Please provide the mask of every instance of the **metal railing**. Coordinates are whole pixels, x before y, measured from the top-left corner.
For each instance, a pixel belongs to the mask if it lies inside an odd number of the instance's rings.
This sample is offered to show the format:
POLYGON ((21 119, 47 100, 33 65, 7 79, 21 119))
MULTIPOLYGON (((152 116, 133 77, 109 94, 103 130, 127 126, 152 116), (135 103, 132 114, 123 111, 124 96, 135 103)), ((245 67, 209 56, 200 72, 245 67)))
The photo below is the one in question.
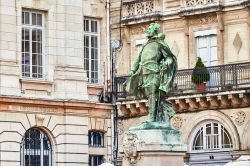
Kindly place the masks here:
MULTIPOLYGON (((206 82, 205 90, 201 91, 197 89, 196 85, 192 82, 192 77, 193 69, 182 70, 178 70, 175 77, 173 85, 169 94, 167 94, 173 96, 182 95, 202 93, 210 93, 227 91, 236 90, 246 89, 250 89, 250 62, 248 63, 230 64, 217 66, 207 67, 207 71, 208 71, 210 76, 210 80, 206 82)), ((123 84, 127 78, 127 76, 123 76, 125 77, 116 77, 115 79, 115 83, 114 87, 115 91, 115 94, 117 98, 126 98, 127 96, 126 92, 124 90, 123 84)), ((202 68, 201 71, 203 70, 202 68)))

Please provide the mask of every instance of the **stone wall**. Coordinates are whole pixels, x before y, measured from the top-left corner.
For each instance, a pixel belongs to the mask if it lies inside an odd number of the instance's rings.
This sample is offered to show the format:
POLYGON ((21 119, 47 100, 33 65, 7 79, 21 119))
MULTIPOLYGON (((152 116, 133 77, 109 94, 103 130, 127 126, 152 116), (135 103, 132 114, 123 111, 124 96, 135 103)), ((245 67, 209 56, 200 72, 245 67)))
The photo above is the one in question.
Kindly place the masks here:
POLYGON ((31 128, 38 128, 48 135, 52 145, 52 165, 61 166, 88 165, 89 159, 88 155, 103 155, 106 161, 111 161, 111 136, 111 114, 113 107, 108 104, 101 103, 98 99, 100 93, 104 88, 110 78, 109 74, 109 45, 108 38, 109 29, 107 17, 107 4, 103 1, 93 0, 9 0, 0 0, 0 111, 0 165, 19 166, 21 161, 21 143, 26 131, 31 128), (40 79, 22 77, 22 10, 41 12, 44 16, 44 34, 42 44, 44 47, 44 77, 40 79), (84 65, 84 18, 89 18, 98 20, 99 24, 99 76, 99 84, 89 84, 84 65), (93 148, 89 147, 88 134, 91 130, 104 132, 104 147, 100 148, 93 148))

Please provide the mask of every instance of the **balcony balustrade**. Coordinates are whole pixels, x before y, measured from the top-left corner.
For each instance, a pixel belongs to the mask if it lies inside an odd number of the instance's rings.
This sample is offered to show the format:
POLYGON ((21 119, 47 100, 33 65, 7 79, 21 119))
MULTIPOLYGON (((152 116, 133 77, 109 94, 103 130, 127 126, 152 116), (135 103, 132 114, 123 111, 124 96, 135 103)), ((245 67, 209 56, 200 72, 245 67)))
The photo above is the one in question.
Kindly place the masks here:
MULTIPOLYGON (((210 81, 207 82, 204 91, 197 90, 196 85, 192 81, 192 77, 193 69, 182 70, 178 70, 175 77, 174 81, 173 86, 168 94, 165 99, 172 103, 174 110, 179 113, 183 112, 213 109, 238 108, 250 106, 250 63, 241 63, 239 64, 233 64, 208 67, 207 68, 210 75, 210 81)), ((123 117, 130 117, 147 115, 148 107, 147 100, 133 97, 134 96, 128 96, 124 90, 123 84, 128 77, 115 77, 115 86, 117 101, 116 103, 123 117)), ((198 72, 204 73, 204 68, 197 71, 198 72)))
POLYGON ((198 14, 205 13, 213 11, 217 11, 221 9, 221 5, 220 0, 183 0, 183 5, 181 6, 180 13, 182 15, 187 15, 198 14))
MULTIPOLYGON (((210 81, 206 82, 206 84, 205 91, 201 92, 197 91, 196 86, 191 80, 193 69, 181 70, 176 71, 176 76, 174 80, 173 86, 168 96, 183 96, 193 94, 216 93, 218 92, 233 91, 241 90, 250 89, 250 63, 240 63, 238 64, 233 64, 223 65, 217 66, 207 67, 207 69, 210 75, 210 81)), ((115 79, 115 83, 116 97, 119 99, 125 99, 127 96, 126 92, 124 91, 123 84, 127 78, 126 76, 124 77, 116 77, 115 79)), ((197 72, 203 72, 201 71, 205 69, 201 69, 197 72)))
POLYGON ((122 12, 123 14, 122 21, 125 22, 141 21, 145 22, 143 21, 151 20, 151 18, 155 18, 155 17, 159 16, 159 10, 156 8, 159 6, 157 0, 127 0, 122 2, 122 12), (146 19, 147 17, 148 19, 146 19))

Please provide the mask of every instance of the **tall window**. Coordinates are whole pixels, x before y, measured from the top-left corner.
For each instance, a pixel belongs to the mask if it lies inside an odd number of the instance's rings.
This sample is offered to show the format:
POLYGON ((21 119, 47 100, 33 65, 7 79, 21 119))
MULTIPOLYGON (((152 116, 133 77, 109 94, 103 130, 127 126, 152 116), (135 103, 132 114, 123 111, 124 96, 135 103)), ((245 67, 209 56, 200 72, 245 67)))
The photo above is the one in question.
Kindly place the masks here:
POLYGON ((89 131, 89 146, 94 147, 103 147, 104 145, 104 134, 103 132, 95 131, 89 131))
POLYGON ((212 122, 211 123, 207 123, 202 126, 198 131, 195 136, 192 145, 192 150, 204 150, 223 149, 229 149, 233 147, 232 142, 232 140, 229 133, 225 128, 225 127, 218 123, 212 122))
POLYGON ((99 24, 97 20, 87 19, 85 19, 84 22, 84 67, 87 73, 87 77, 88 77, 90 83, 99 83, 99 24))
POLYGON ((206 66, 213 66, 218 65, 217 48, 217 41, 216 30, 204 30, 206 31, 201 31, 195 32, 196 42, 196 50, 197 57, 200 57, 206 66))
POLYGON ((44 23, 43 14, 38 12, 28 11, 23 11, 22 14, 22 75, 23 77, 36 78, 43 78, 44 63, 43 50, 43 29, 44 23))
POLYGON ((26 132, 21 144, 21 166, 51 166, 52 164, 52 150, 50 141, 48 137, 45 133, 40 130, 35 128, 32 128, 27 131, 26 132))
POLYGON ((101 155, 90 155, 89 158, 89 166, 98 166, 102 164, 104 159, 105 158, 101 155))

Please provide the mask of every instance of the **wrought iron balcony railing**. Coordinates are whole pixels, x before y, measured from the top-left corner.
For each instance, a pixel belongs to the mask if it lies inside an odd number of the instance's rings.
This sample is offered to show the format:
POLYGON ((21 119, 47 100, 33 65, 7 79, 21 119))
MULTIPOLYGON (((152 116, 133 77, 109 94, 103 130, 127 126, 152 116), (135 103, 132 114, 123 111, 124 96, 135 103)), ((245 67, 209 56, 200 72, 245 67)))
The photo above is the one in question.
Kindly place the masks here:
MULTIPOLYGON (((235 90, 250 89, 250 63, 241 63, 237 64, 233 64, 223 65, 217 66, 207 67, 207 69, 210 75, 210 81, 206 82, 206 86, 204 91, 201 91, 197 90, 196 85, 192 83, 191 76, 192 78, 193 69, 182 70, 178 70, 172 87, 170 93, 167 95, 176 96, 201 93, 209 93, 230 91, 235 90)), ((124 77, 116 77, 115 80, 115 87, 116 97, 119 98, 126 98, 127 96, 126 92, 124 91, 123 84, 127 78, 126 76, 124 77)))
POLYGON ((122 4, 122 12, 123 14, 122 21, 134 21, 151 17, 153 17, 159 14, 159 10, 156 8, 158 7, 157 0, 124 0, 122 4))

